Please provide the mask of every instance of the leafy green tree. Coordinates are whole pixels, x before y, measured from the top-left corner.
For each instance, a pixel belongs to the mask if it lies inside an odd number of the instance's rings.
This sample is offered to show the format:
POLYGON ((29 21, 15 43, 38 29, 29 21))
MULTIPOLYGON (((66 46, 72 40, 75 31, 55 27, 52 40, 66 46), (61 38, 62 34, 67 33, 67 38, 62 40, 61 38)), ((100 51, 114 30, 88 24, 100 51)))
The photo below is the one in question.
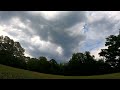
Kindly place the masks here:
POLYGON ((50 68, 50 66, 49 62, 48 62, 46 57, 41 56, 40 58, 39 56, 38 63, 39 68, 38 66, 40 72, 43 72, 48 73, 50 68))
POLYGON ((49 61, 50 65, 50 72, 54 74, 56 74, 60 72, 60 67, 57 62, 53 59, 52 59, 49 61))
POLYGON ((4 36, 0 36, 0 63, 3 64, 9 65, 17 67, 23 67, 21 68, 25 67, 22 65, 26 65, 25 64, 24 58, 23 60, 25 50, 22 48, 19 42, 15 42, 7 36, 3 37, 4 36))
POLYGON ((111 73, 112 68, 111 67, 108 63, 105 62, 103 58, 101 58, 97 60, 95 66, 94 67, 96 68, 93 68, 97 70, 96 71, 95 70, 96 74, 100 74, 111 73))
POLYGON ((107 48, 109 49, 101 49, 101 53, 100 51, 99 55, 105 57, 106 62, 110 64, 111 66, 111 67, 115 68, 119 66, 120 66, 120 35, 114 36, 116 35, 110 35, 110 36, 106 38, 105 46, 109 47, 107 48))
POLYGON ((34 71, 38 71, 38 59, 34 58, 30 58, 32 59, 28 59, 27 64, 27 69, 30 70, 34 71))
POLYGON ((90 53, 91 52, 87 51, 83 54, 85 55, 84 63, 88 63, 91 64, 89 63, 93 64, 95 62, 94 55, 90 55, 90 53))
POLYGON ((3 37, 4 36, 0 36, 0 53, 3 54, 7 54, 11 55, 15 57, 23 57, 24 55, 25 50, 22 48, 19 42, 15 42, 7 36, 3 37))
POLYGON ((65 72, 66 74, 79 75, 84 75, 82 74, 86 75, 84 74, 88 75, 86 74, 92 74, 94 71, 94 67, 95 69, 94 64, 95 66, 95 61, 94 56, 92 56, 91 57, 90 52, 86 51, 85 53, 74 53, 72 56, 72 57, 68 63, 66 67, 65 65, 65 72))

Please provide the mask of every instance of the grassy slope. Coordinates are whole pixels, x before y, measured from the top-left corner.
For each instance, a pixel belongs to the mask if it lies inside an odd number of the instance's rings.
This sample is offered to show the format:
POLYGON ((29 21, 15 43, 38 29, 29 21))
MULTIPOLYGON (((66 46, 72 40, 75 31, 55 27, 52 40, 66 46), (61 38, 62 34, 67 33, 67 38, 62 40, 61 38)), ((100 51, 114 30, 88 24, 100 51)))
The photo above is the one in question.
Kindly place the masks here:
POLYGON ((0 79, 120 79, 120 73, 109 74, 103 75, 89 76, 64 76, 56 75, 46 74, 34 72, 26 70, 19 69, 3 65, 0 65, 0 79))

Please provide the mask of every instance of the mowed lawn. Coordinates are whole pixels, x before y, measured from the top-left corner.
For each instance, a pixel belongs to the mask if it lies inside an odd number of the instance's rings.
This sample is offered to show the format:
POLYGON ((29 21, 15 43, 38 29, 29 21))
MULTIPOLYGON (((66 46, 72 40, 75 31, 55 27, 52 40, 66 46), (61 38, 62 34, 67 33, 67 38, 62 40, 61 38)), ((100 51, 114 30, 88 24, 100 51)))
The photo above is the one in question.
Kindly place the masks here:
POLYGON ((35 72, 30 71, 26 70, 20 69, 15 68, 3 65, 0 64, 0 79, 120 79, 120 73, 109 74, 103 75, 88 76, 64 76, 56 75, 46 74, 35 72))

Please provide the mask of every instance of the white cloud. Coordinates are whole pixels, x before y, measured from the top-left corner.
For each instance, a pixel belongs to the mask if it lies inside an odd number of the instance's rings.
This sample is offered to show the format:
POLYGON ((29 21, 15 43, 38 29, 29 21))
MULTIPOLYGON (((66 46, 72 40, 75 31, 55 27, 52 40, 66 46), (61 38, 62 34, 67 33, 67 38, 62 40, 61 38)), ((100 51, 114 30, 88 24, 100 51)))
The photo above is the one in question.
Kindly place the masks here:
POLYGON ((79 23, 74 26, 69 28, 65 30, 70 36, 75 37, 81 35, 79 34, 84 34, 83 31, 83 27, 85 23, 83 22, 81 23, 79 23))
POLYGON ((107 49, 107 47, 103 46, 96 48, 95 49, 91 51, 91 55, 94 55, 96 59, 102 58, 99 56, 99 54, 101 51, 101 49, 107 49))
POLYGON ((69 59, 70 56, 75 52, 79 52, 89 50, 97 57, 95 58, 99 58, 98 53, 103 46, 105 41, 105 39, 108 35, 113 34, 117 34, 120 24, 120 15, 119 17, 120 12, 92 11, 87 11, 83 12, 79 11, 32 11, 19 12, 17 11, 9 12, 2 12, 1 10, 0 15, 0 35, 4 35, 8 36, 16 41, 20 42, 22 46, 26 50, 25 55, 33 57, 37 57, 41 55, 45 56, 49 58, 53 58, 63 60, 69 59), (85 23, 86 24, 87 24, 86 28, 84 28, 85 23), (86 32, 83 31, 86 30, 86 32))
POLYGON ((56 17, 59 13, 64 12, 66 11, 30 11, 28 12, 34 15, 39 16, 40 16, 40 15, 44 17, 44 18, 48 20, 51 20, 58 17, 56 17))
POLYGON ((23 28, 26 28, 26 25, 19 19, 21 18, 15 17, 11 19, 11 24, 13 27, 16 26, 23 28))
POLYGON ((57 51, 59 55, 62 55, 63 53, 63 49, 61 47, 57 47, 56 51, 57 51))
POLYGON ((50 20, 58 17, 55 17, 61 12, 57 11, 41 11, 39 12, 43 14, 42 15, 47 19, 50 20))

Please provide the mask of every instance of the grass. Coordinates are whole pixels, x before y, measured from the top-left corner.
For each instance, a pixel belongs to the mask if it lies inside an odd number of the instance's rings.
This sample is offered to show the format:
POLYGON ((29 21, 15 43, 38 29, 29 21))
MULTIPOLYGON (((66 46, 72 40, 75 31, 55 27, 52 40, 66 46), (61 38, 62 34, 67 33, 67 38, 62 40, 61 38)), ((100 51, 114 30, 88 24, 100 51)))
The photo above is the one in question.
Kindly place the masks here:
POLYGON ((0 79, 120 79, 120 73, 116 73, 103 75, 88 76, 63 76, 57 75, 45 74, 31 71, 20 69, 15 68, 3 65, 0 64, 0 79))

